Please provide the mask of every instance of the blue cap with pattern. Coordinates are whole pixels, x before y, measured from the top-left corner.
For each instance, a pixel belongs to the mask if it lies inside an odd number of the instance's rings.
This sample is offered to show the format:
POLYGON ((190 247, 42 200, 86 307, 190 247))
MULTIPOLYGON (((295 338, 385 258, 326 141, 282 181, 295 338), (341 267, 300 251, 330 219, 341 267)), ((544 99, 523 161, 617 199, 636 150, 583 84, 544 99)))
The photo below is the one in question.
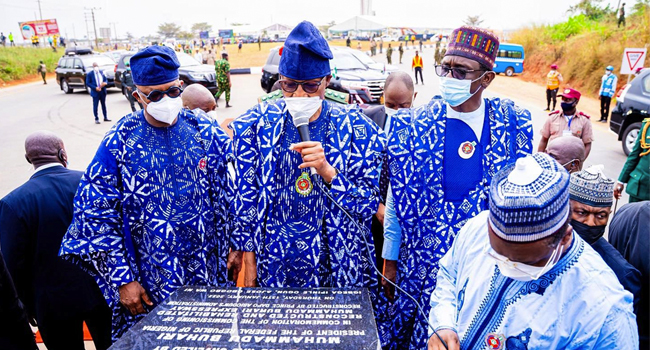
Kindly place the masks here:
POLYGON ((130 58, 130 62, 133 80, 136 85, 143 86, 152 86, 165 84, 178 79, 179 75, 178 69, 180 66, 176 53, 171 48, 164 46, 150 46, 135 54, 130 58))
POLYGON ((604 175, 604 165, 594 165, 586 169, 571 175, 569 190, 570 195, 570 199, 594 207, 611 207, 613 203, 613 195, 615 182, 604 175))
POLYGON ((334 57, 328 43, 318 29, 311 23, 307 21, 303 21, 294 28, 288 36, 280 52, 281 56, 279 67, 279 73, 283 76, 296 80, 308 80, 325 77, 331 74, 330 62, 328 61, 334 57))
POLYGON ((491 227, 497 236, 507 241, 514 242, 533 242, 547 237, 558 231, 567 221, 569 214, 569 193, 568 189, 570 177, 567 171, 556 161, 545 153, 536 153, 517 160, 516 164, 512 164, 499 171, 494 177, 490 185, 489 222, 491 227))

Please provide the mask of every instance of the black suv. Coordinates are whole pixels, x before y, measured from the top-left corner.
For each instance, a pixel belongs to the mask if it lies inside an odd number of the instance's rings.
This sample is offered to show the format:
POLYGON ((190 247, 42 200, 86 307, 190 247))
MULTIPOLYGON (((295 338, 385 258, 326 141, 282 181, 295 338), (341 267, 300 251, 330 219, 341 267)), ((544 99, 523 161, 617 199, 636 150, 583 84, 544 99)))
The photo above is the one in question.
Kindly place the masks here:
POLYGON ((93 71, 93 63, 97 63, 99 67, 104 73, 107 79, 107 88, 114 87, 114 69, 115 63, 107 56, 99 54, 76 54, 71 51, 68 55, 61 57, 55 70, 57 83, 64 92, 68 94, 73 92, 76 89, 83 89, 89 92, 89 88, 86 87, 86 77, 88 73, 93 71))
POLYGON ((622 141, 622 146, 626 155, 630 154, 638 135, 643 119, 650 117, 650 69, 646 68, 628 84, 623 87, 617 95, 617 103, 611 114, 610 129, 614 132, 618 134, 618 140, 622 141))
MULTIPOLYGON (((330 62, 330 66, 332 70, 332 78, 328 87, 329 89, 349 93, 356 103, 363 104, 380 103, 382 98, 385 81, 388 75, 384 72, 373 69, 364 64, 352 53, 346 48, 331 47, 334 58, 330 62)), ((267 92, 271 92, 275 83, 279 78, 278 70, 280 58, 279 51, 280 47, 274 47, 270 52, 268 59, 262 70, 261 85, 262 89, 267 92)))
MULTIPOLYGON (((191 84, 198 83, 204 86, 214 95, 217 91, 216 74, 214 66, 200 63, 195 59, 186 53, 176 52, 179 61, 181 66, 179 69, 179 78, 183 83, 185 87, 191 84)), ((126 96, 126 89, 123 85, 121 79, 122 73, 127 69, 125 65, 136 52, 128 52, 121 56, 115 66, 115 85, 126 96)))

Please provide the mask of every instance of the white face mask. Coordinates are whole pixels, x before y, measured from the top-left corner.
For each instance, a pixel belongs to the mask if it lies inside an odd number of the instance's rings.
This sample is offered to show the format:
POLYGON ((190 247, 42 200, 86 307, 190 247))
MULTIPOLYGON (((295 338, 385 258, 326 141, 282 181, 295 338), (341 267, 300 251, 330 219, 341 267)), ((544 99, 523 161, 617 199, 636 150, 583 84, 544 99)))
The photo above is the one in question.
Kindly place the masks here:
POLYGON ((171 125, 177 117, 179 113, 183 107, 183 103, 181 97, 171 98, 168 96, 163 97, 159 102, 153 102, 145 103, 142 94, 138 91, 145 105, 146 112, 158 121, 171 125))
POLYGON ((217 120, 217 114, 215 110, 212 110, 206 113, 206 114, 211 118, 215 120, 217 120))
POLYGON ((439 77, 440 84, 439 89, 444 100, 452 107, 456 107, 467 101, 469 99, 475 94, 482 89, 482 85, 478 87, 476 91, 471 92, 471 84, 476 81, 481 80, 487 72, 484 72, 480 77, 474 80, 467 80, 465 79, 461 80, 453 78, 443 77, 439 77))
POLYGON ((605 75, 606 74, 608 77, 611 73, 611 71, 606 71, 605 75))
POLYGON ((95 72, 99 72, 99 68, 97 67, 93 67, 93 69, 95 72))
POLYGON ((489 244, 483 252, 495 260, 501 273, 505 276, 513 279, 526 282, 538 279, 555 266, 562 256, 563 248, 563 244, 558 244, 549 258, 545 266, 541 267, 533 266, 509 260, 508 258, 499 254, 491 248, 489 244))
POLYGON ((289 112, 293 118, 295 125, 304 125, 309 123, 309 119, 315 114, 322 104, 322 100, 317 96, 313 97, 289 97, 285 98, 286 107, 289 112))
POLYGON ((388 116, 392 116, 396 114, 398 111, 397 109, 393 109, 385 106, 385 111, 388 116))

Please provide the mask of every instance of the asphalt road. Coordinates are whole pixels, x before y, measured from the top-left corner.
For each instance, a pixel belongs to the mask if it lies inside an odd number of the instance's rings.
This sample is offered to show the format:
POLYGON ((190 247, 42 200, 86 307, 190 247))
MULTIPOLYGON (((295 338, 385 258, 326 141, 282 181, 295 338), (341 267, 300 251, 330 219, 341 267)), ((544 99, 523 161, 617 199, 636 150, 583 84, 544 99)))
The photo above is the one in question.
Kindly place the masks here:
MULTIPOLYGON (((32 167, 24 159, 24 138, 34 130, 45 129, 55 132, 64 140, 68 154, 70 168, 84 170, 90 162, 103 136, 118 119, 131 111, 127 101, 117 89, 109 89, 107 98, 108 116, 114 121, 96 125, 93 118, 91 97, 85 91, 76 91, 72 94, 64 94, 53 79, 46 85, 35 83, 0 89, 0 119, 2 123, 0 130, 0 162, 3 166, 0 170, 0 197, 4 196, 14 188, 26 181, 33 173, 32 167)), ((535 134, 534 145, 535 150, 539 139, 539 132, 546 118, 544 92, 542 87, 513 78, 499 76, 486 92, 485 97, 497 96, 514 100, 520 106, 528 109, 532 112, 535 134)), ((591 153, 585 165, 604 164, 606 175, 616 179, 626 159, 614 134, 609 131, 607 125, 594 122, 594 133, 595 139, 591 153)), ((260 86, 260 75, 233 75, 232 108, 224 108, 225 104, 223 97, 217 110, 219 119, 239 116, 255 104, 257 99, 263 92, 260 86)), ((417 97, 414 104, 424 104, 433 96, 439 93, 437 79, 433 67, 433 49, 425 49, 422 54, 425 66, 424 71, 425 85, 416 85, 417 97)), ((406 50, 402 64, 396 64, 401 70, 410 71, 410 64, 414 50, 406 50)), ((379 62, 385 62, 385 54, 379 54, 373 58, 379 62)), ((592 107, 593 101, 584 98, 581 104, 592 107)), ((396 51, 393 55, 393 62, 398 62, 398 55, 396 51)), ((623 198, 619 206, 627 202, 627 198, 623 198)))

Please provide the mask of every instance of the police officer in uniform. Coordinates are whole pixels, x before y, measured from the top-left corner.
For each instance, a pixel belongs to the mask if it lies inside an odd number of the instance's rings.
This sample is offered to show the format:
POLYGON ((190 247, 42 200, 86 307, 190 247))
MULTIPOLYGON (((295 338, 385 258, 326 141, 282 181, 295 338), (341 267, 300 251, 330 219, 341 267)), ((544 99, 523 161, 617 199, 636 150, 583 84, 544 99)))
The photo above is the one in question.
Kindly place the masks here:
POLYGON ((643 120, 639 134, 635 143, 619 176, 618 181, 614 189, 614 194, 617 200, 620 198, 622 190, 627 187, 626 192, 629 194, 629 203, 650 200, 650 133, 648 129, 650 128, 650 117, 643 120))
POLYGON ((130 103, 131 108, 134 113, 136 110, 135 105, 136 101, 142 111, 143 105, 133 97, 133 92, 136 89, 133 81, 132 74, 129 61, 125 63, 126 69, 122 74, 122 79, 123 83, 126 88, 125 94, 130 103))

